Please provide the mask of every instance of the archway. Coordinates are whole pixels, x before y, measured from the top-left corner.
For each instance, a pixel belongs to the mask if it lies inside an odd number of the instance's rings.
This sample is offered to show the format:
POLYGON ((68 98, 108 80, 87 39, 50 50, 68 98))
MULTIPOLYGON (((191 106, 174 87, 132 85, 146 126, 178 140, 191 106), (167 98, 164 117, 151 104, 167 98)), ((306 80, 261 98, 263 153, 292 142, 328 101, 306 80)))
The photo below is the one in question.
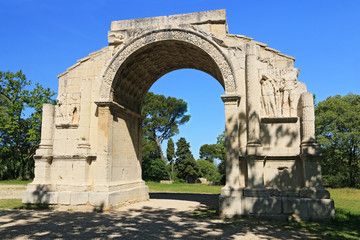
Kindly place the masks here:
POLYGON ((220 199, 220 213, 224 216, 247 215, 284 217, 294 213, 305 219, 329 219, 333 213, 333 202, 322 185, 319 147, 315 141, 313 95, 307 92, 305 84, 297 81, 298 69, 294 68, 294 58, 269 47, 246 36, 229 34, 224 10, 112 22, 108 36, 109 46, 97 51, 82 59, 59 76, 58 105, 44 105, 40 146, 35 155, 35 178, 24 193, 23 202, 92 207, 114 207, 128 202, 148 200, 148 190, 141 178, 141 124, 140 105, 150 86, 161 76, 176 69, 193 68, 210 74, 225 88, 225 94, 221 96, 225 106, 226 147, 226 185, 222 189, 220 199))
MULTIPOLYGON (((112 183, 126 179, 136 182, 139 187, 144 187, 140 176, 141 150, 141 124, 140 107, 149 88, 158 78, 174 70, 186 68, 196 69, 207 73, 215 78, 224 88, 227 94, 222 98, 228 103, 233 103, 224 105, 228 113, 226 126, 229 130, 231 142, 229 146, 229 159, 238 162, 237 139, 237 120, 236 113, 232 108, 236 108, 239 99, 235 93, 236 87, 232 70, 225 56, 213 42, 192 32, 174 29, 170 30, 158 31, 143 35, 135 39, 116 53, 105 70, 100 90, 101 101, 97 101, 99 125, 98 140, 100 144, 99 149, 111 149, 111 154, 97 155, 97 163, 110 164, 112 171, 109 177, 112 183), (129 176, 116 174, 117 168, 125 172, 135 172, 129 176), (104 122, 108 123, 108 128, 104 129, 104 122), (122 141, 122 146, 115 144, 122 141), (113 117, 113 122, 107 122, 113 117), (114 132, 120 133, 115 136, 114 132), (123 166, 126 161, 127 167, 123 166)), ((239 184, 238 175, 231 182, 231 186, 239 184)), ((231 171, 240 171, 234 166, 231 171)))

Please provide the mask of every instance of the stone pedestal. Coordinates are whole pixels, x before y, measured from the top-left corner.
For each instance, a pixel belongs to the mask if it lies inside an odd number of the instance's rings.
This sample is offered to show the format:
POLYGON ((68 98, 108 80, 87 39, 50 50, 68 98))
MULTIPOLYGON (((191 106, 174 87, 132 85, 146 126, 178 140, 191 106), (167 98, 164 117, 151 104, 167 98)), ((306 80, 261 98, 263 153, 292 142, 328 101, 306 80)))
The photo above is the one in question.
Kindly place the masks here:
MULTIPOLYGON (((54 190, 50 189, 44 185, 31 186, 31 183, 23 195, 23 203, 38 203, 56 205, 75 210, 79 209, 90 210, 94 210, 104 208, 111 209, 123 205, 140 201, 145 201, 149 199, 148 188, 142 180, 141 182, 112 184, 112 186, 103 186, 103 191, 76 191, 76 189, 60 190, 62 189, 54 190)), ((81 184, 76 186, 81 187, 81 184)))

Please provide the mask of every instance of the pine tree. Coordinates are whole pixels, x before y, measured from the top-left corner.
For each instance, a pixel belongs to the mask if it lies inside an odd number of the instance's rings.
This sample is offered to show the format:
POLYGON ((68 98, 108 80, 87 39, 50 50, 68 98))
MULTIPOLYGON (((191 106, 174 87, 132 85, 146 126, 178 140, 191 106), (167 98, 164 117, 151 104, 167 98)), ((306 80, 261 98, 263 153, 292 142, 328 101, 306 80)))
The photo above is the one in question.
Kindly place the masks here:
POLYGON ((190 178, 195 179, 198 177, 198 171, 197 167, 196 162, 192 154, 190 149, 190 145, 186 140, 186 139, 182 137, 177 142, 176 159, 175 168, 176 166, 177 175, 179 178, 184 180, 189 181, 190 178))
POLYGON ((171 97, 167 97, 167 98, 163 95, 158 95, 151 92, 148 92, 143 103, 142 114, 145 118, 142 123, 143 133, 143 137, 155 142, 158 146, 161 159, 166 162, 162 149, 162 142, 165 140, 170 138, 179 132, 178 126, 184 124, 190 120, 190 115, 186 115, 187 109, 187 104, 184 100, 171 97))

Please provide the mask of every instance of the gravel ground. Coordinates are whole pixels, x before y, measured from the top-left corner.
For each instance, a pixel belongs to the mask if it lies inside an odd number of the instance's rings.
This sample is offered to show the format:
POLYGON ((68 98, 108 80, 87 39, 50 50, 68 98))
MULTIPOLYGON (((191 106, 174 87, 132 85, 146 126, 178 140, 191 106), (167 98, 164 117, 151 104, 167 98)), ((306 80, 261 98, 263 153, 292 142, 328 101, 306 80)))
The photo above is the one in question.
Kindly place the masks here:
MULTIPOLYGON (((243 219, 228 222, 218 218, 209 219, 195 218, 191 215, 193 211, 208 208, 215 208, 218 204, 218 195, 167 193, 152 193, 149 201, 137 203, 122 207, 114 211, 101 213, 91 212, 56 211, 12 210, 0 210, 0 239, 303 239, 316 238, 316 236, 304 231, 299 231, 279 229, 260 221, 243 219)), ((19 198, 24 188, 0 186, 0 193, 2 197, 19 198)))
POLYGON ((0 185, 0 199, 17 199, 22 198, 23 191, 27 188, 26 187, 22 185, 0 185))

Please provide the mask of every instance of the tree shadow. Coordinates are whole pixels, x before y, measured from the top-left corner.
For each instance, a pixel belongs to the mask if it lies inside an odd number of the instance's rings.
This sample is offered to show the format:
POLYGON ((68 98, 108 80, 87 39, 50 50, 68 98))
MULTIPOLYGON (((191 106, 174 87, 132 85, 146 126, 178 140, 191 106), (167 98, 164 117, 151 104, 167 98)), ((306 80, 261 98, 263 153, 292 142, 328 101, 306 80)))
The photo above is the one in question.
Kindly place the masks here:
MULTIPOLYGON (((57 238, 66 239, 85 239, 98 238, 105 239, 109 238, 128 239, 208 239, 255 238, 298 239, 305 239, 311 237, 319 237, 320 233, 313 234, 303 230, 300 230, 295 226, 291 228, 276 222, 245 218, 226 221, 219 219, 214 219, 210 216, 204 219, 191 217, 191 213, 184 211, 176 211, 175 208, 163 208, 147 207, 145 206, 141 208, 132 208, 126 211, 117 211, 101 213, 89 212, 68 212, 44 211, 4 210, 0 212, 0 219, 2 219, 2 224, 0 228, 0 236, 5 239, 23 238, 28 239, 53 239, 57 238)), ((153 196, 159 197, 171 198, 166 194, 160 193, 153 196)), ((189 199, 188 195, 180 196, 176 194, 174 198, 189 199)))
POLYGON ((167 199, 176 200, 191 201, 195 201, 206 206, 209 209, 213 209, 217 211, 218 211, 219 207, 219 195, 217 194, 204 194, 184 193, 166 193, 161 192, 159 193, 150 193, 150 199, 167 199))

